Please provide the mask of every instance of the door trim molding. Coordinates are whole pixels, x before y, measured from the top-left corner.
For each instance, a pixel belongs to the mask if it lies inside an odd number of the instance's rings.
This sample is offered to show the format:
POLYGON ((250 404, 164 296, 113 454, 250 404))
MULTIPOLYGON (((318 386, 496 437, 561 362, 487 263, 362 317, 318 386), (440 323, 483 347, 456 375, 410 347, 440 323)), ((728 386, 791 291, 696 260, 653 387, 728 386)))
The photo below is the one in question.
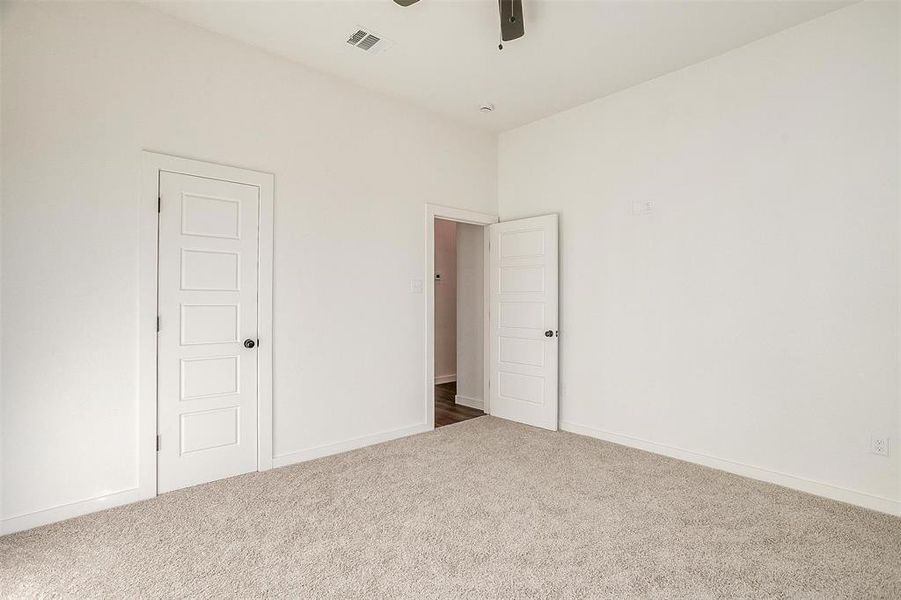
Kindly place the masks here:
POLYGON ((488 396, 488 383, 490 375, 487 368, 489 356, 488 306, 489 278, 490 271, 488 267, 489 255, 489 234, 487 226, 498 222, 499 218, 495 215, 433 204, 426 204, 425 226, 426 234, 424 290, 425 302, 425 419, 424 424, 428 431, 434 428, 434 397, 435 375, 434 371, 435 307, 434 289, 435 267, 434 261, 435 243, 435 233, 434 222, 436 218, 462 223, 478 225, 483 227, 484 278, 483 283, 483 376, 482 393, 485 400, 484 412, 489 413, 488 396))
POLYGON ((257 471, 271 470, 273 462, 272 361, 272 316, 274 175, 266 173, 144 150, 141 154, 142 171, 139 212, 138 361, 138 420, 137 424, 138 500, 157 496, 157 334, 156 329, 158 282, 158 214, 159 172, 165 171, 256 186, 260 191, 258 278, 258 334, 260 341, 258 348, 258 430, 257 471))

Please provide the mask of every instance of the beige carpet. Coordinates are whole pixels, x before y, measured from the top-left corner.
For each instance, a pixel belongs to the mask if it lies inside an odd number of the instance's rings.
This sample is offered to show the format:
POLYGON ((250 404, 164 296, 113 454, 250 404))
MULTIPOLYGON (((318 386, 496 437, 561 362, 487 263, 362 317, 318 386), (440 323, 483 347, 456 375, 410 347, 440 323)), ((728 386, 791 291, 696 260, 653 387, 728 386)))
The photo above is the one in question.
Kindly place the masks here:
POLYGON ((84 598, 161 597, 446 598, 901 598, 901 519, 810 496, 690 464, 572 434, 547 432, 484 416, 429 433, 307 463, 174 492, 155 499, 0 538, 0 595, 7 597, 58 596, 84 598))

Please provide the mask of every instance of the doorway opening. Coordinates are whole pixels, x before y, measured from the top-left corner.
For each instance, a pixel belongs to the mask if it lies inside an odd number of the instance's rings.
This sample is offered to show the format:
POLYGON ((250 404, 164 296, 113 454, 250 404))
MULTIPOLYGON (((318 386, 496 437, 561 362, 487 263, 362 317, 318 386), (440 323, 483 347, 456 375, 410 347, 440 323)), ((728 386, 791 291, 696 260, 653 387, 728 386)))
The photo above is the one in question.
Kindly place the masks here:
POLYGON ((456 423, 484 415, 483 381, 484 249, 484 226, 436 218, 434 224, 434 304, 435 356, 434 423, 435 428, 456 423))
POLYGON ((499 221, 495 215, 436 205, 426 204, 426 268, 424 285, 426 326, 425 369, 425 424, 430 427, 440 427, 490 413, 488 372, 486 367, 488 354, 488 296, 489 226, 499 221))
MULTIPOLYGON (((558 216, 551 214, 499 222, 497 216, 435 205, 426 205, 426 261, 425 280, 411 281, 411 291, 425 291, 425 426, 436 426, 436 386, 454 380, 453 407, 459 407, 467 403, 486 414, 552 430, 558 429, 558 255, 558 216), (442 322, 436 320, 436 289, 447 280, 443 274, 441 284, 435 283, 442 270, 436 268, 436 226, 443 221, 476 226, 474 237, 481 235, 481 252, 468 244, 463 247, 476 255, 481 254, 481 290, 464 284, 464 293, 482 296, 481 304, 469 302, 463 305, 481 316, 481 333, 457 335, 462 323, 454 323, 455 337, 461 337, 467 348, 455 356, 481 369, 481 388, 474 382, 479 376, 466 375, 464 364, 455 362, 451 369, 436 370, 436 329, 442 322), (463 390, 475 390, 482 405, 467 401, 472 397, 463 390), (482 341, 481 353, 471 348, 480 336, 482 341), (436 382, 436 375, 446 375, 448 380, 436 382)), ((465 318, 467 324, 478 323, 477 319, 465 318)), ((442 390, 448 401, 452 392, 442 390)))

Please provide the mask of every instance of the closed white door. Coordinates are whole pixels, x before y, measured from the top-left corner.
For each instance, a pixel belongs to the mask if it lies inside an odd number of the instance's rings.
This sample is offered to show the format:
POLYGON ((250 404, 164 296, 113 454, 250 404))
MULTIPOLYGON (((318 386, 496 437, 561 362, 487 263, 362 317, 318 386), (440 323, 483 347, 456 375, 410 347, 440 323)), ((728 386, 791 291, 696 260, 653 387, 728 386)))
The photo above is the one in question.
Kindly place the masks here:
POLYGON ((494 224, 490 226, 490 301, 489 316, 490 338, 490 413, 495 416, 556 431, 558 423, 558 219, 556 214, 494 224))
POLYGON ((169 172, 160 172, 158 339, 158 493, 257 470, 257 330, 259 187, 169 172))

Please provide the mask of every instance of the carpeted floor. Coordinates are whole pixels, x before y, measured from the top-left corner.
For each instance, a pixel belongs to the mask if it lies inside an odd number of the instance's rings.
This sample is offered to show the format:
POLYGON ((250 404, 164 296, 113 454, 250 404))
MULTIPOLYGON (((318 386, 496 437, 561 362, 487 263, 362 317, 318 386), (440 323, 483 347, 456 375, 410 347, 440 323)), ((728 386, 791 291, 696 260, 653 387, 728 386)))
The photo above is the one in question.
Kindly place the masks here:
POLYGON ((547 432, 489 417, 481 417, 429 433, 265 473, 257 473, 170 493, 155 499, 0 538, 0 596, 103 598, 143 597, 456 598, 901 598, 901 519, 577 435, 547 432))

